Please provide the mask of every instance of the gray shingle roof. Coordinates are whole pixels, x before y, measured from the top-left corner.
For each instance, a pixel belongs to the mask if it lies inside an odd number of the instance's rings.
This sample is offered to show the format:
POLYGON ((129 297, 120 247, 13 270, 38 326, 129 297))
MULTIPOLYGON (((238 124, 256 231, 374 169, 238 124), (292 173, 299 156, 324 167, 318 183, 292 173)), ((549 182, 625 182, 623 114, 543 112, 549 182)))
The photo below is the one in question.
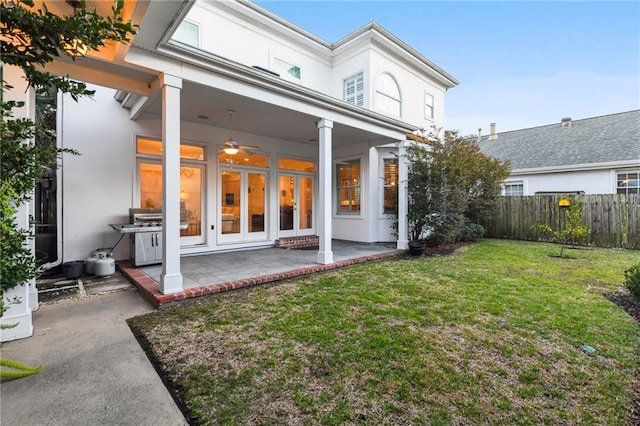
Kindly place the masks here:
POLYGON ((488 141, 488 136, 483 137, 479 144, 482 151, 490 156, 510 161, 512 170, 529 168, 569 166, 580 164, 602 163, 637 160, 640 165, 640 110, 626 112, 571 121, 571 126, 564 129, 560 123, 520 130, 498 133, 498 139, 488 141))

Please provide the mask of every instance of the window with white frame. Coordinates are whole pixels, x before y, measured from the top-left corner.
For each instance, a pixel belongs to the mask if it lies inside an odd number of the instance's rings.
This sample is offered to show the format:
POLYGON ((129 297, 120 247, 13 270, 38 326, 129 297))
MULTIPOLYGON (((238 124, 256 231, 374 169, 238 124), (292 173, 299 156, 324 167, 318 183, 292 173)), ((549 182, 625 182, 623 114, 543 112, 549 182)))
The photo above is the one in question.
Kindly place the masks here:
POLYGON ((374 109, 385 114, 397 117, 400 117, 401 113, 401 100, 400 91, 397 82, 390 74, 385 72, 381 74, 376 78, 374 100, 374 109))
POLYGON ((431 93, 425 92, 425 118, 428 119, 434 119, 434 97, 431 93))
POLYGON ((640 170, 634 170, 632 171, 617 172, 617 179, 616 192, 619 194, 640 194, 640 170))
POLYGON ((195 47, 199 47, 200 43, 200 29, 199 25, 191 21, 183 20, 183 21, 176 30, 173 35, 172 39, 195 47))
POLYGON ((364 106, 364 79, 363 72, 359 73, 347 78, 343 82, 343 99, 347 102, 359 106, 364 106))
POLYGON ((395 158, 385 158, 383 161, 384 186, 382 199, 383 203, 383 214, 397 214, 398 200, 398 160, 395 158))
POLYGON ((361 170, 360 159, 337 163, 336 173, 337 195, 337 214, 359 214, 361 206, 361 170))
POLYGON ((273 63, 273 71, 279 74, 282 79, 296 83, 301 85, 301 68, 279 59, 274 58, 273 63))
POLYGON ((523 182, 506 182, 504 185, 504 196, 520 196, 524 195, 524 186, 523 182))

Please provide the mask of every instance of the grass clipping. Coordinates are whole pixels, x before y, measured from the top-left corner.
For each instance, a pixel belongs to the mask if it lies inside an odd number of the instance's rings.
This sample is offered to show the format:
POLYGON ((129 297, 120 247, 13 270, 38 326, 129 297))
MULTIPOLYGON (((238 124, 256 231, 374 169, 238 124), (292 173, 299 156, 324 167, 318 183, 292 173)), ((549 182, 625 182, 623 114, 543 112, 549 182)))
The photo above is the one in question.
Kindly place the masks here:
POLYGON ((44 367, 42 364, 38 366, 34 367, 29 366, 20 362, 4 358, 0 358, 0 366, 7 368, 0 369, 0 380, 4 380, 15 379, 25 377, 36 374, 42 371, 44 367))

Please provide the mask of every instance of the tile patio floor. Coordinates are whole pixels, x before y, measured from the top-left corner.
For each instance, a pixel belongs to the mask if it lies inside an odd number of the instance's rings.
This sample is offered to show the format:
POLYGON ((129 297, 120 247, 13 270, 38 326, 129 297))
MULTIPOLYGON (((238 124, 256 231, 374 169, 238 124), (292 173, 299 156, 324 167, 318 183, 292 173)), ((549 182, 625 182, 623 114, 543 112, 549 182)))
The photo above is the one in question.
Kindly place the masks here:
POLYGON ((290 250, 278 248, 267 248, 181 257, 184 292, 166 295, 160 293, 159 288, 160 275, 162 271, 162 265, 153 265, 136 268, 127 263, 119 264, 120 270, 130 278, 133 282, 152 303, 157 306, 171 302, 218 292, 286 279, 379 259, 396 256, 404 252, 395 249, 395 244, 371 244, 333 240, 332 245, 335 263, 328 265, 317 264, 317 249, 309 250, 290 250))

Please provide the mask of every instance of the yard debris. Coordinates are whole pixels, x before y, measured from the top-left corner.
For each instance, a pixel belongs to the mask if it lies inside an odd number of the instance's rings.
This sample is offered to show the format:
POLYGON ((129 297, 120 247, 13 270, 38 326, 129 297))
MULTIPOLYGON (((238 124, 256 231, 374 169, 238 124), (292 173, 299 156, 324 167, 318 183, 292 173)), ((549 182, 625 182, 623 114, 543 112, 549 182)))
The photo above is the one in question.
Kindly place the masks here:
POLYGON ((580 347, 580 348, 582 351, 589 355, 592 355, 596 353, 596 349, 591 346, 585 344, 580 347))

